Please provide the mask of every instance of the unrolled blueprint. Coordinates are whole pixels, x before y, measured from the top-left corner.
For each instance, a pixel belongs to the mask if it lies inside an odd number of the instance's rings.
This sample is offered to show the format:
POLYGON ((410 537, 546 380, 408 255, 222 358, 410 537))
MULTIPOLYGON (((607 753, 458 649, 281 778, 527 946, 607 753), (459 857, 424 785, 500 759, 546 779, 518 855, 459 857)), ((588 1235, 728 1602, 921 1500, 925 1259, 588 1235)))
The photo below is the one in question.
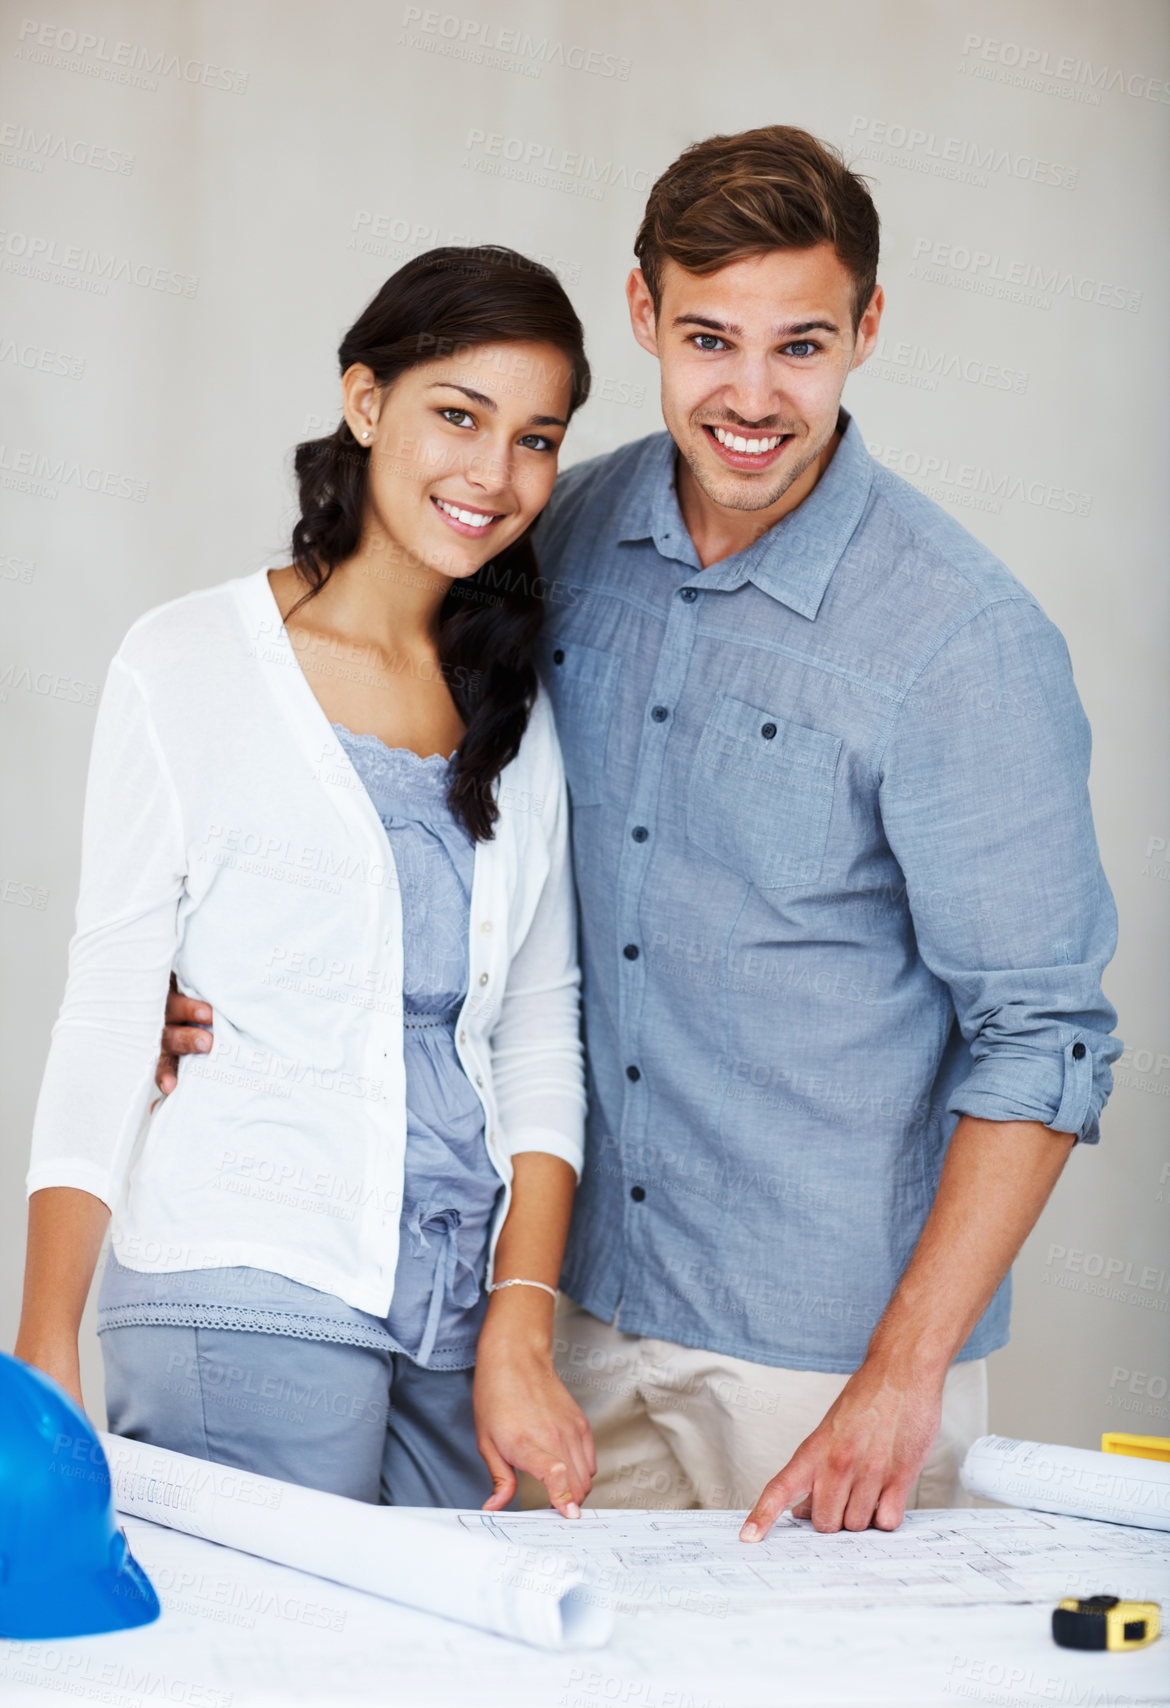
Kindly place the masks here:
POLYGON ((1015 1508, 910 1511, 897 1531, 823 1534, 785 1514, 759 1544, 738 1541, 739 1515, 721 1511, 641 1511, 585 1508, 579 1521, 566 1521, 552 1511, 502 1514, 372 1507, 265 1478, 248 1478, 248 1499, 241 1498, 239 1472, 107 1435, 106 1446, 120 1510, 317 1575, 548 1647, 605 1642, 612 1613, 670 1609, 717 1618, 783 1603, 845 1607, 1002 1605, 1053 1601, 1065 1595, 1103 1593, 1170 1601, 1170 1538, 1163 1532, 1015 1508))
POLYGON ((1132 1598, 1170 1600, 1170 1542, 1164 1534, 1030 1511, 989 1509, 909 1512, 899 1530, 821 1535, 808 1523, 784 1518, 760 1544, 739 1543, 737 1514, 701 1511, 647 1512, 586 1509, 574 1525, 546 1513, 443 1515, 472 1534, 491 1534, 508 1550, 513 1568, 549 1573, 559 1557, 574 1557, 595 1595, 619 1612, 668 1608, 718 1616, 784 1603, 836 1607, 1050 1603, 1065 1595, 1108 1592, 1132 1598))

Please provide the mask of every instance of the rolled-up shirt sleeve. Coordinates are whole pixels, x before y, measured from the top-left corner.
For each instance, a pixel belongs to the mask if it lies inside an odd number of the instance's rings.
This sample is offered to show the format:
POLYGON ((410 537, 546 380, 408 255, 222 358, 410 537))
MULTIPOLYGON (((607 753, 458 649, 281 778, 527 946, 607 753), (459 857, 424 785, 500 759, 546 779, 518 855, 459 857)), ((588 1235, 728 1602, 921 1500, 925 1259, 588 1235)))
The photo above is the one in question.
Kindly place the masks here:
POLYGON ((1093 1144, 1122 1043, 1112 1035, 1118 1017, 1101 990, 1102 973, 1116 949, 1117 913, 1098 855, 1088 792, 1090 737, 1062 635, 1035 604, 1024 598, 997 601, 963 623, 924 664, 894 716, 881 761, 880 804, 886 837, 904 875, 906 896, 922 961, 948 987, 971 1058, 970 1070, 949 1096, 949 1111, 997 1121, 1033 1121, 1093 1144))
POLYGON ((52 1185, 84 1189, 114 1208, 150 1098, 172 962, 178 939, 178 911, 185 884, 185 854, 178 801, 141 688, 133 672, 116 655, 109 669, 96 720, 84 807, 80 886, 75 933, 70 941, 65 995, 54 1027, 34 1120, 28 1193, 52 1185))

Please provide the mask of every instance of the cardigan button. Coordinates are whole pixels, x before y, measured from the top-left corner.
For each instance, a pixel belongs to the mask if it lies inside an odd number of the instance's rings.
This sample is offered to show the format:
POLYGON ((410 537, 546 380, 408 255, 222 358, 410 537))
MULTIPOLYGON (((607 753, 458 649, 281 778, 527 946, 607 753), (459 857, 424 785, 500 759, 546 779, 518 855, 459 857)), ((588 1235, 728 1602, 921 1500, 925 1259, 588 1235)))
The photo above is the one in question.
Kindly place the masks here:
POLYGON ((482 1075, 476 1074, 476 1085, 482 1088, 484 1081, 482 1075))
POLYGON ((465 1043, 467 1035, 465 1030, 461 1030, 458 1035, 460 1043, 465 1043))

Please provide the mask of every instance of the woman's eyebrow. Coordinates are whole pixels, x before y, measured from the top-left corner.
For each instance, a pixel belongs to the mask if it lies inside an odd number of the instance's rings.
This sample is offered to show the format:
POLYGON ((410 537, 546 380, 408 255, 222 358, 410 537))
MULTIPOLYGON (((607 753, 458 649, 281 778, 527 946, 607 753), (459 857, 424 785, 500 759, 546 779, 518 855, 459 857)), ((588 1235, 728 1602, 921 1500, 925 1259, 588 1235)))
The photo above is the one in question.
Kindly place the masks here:
POLYGON ((493 399, 487 395, 466 386, 450 381, 432 382, 430 389, 442 387, 459 391, 472 401, 482 405, 493 412, 497 412, 497 405, 493 399))
MULTIPOLYGON (((431 389, 442 387, 459 391, 470 400, 482 405, 493 413, 498 412, 498 407, 494 400, 487 395, 455 382, 440 381, 432 382, 431 389)), ((529 418, 528 426, 552 426, 567 427, 567 421, 561 418, 544 415, 534 415, 529 418)))

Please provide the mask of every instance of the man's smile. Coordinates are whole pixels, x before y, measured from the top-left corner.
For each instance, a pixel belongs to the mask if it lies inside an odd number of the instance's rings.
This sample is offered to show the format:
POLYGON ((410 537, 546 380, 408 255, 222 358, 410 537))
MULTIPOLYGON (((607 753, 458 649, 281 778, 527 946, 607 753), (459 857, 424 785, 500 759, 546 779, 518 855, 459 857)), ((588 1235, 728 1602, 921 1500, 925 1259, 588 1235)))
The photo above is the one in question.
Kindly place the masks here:
POLYGON ((794 435, 739 432, 727 427, 703 423, 703 430, 715 452, 728 466, 742 470, 760 470, 768 468, 777 461, 794 435))

